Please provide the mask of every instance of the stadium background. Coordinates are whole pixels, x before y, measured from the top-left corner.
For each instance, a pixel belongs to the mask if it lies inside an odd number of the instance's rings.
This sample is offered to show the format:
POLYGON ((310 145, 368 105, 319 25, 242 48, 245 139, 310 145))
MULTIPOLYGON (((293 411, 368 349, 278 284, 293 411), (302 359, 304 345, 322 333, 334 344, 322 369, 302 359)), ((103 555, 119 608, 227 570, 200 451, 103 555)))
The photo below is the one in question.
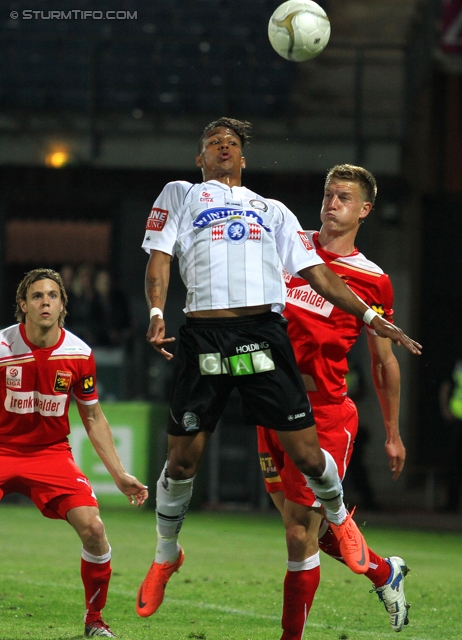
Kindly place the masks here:
MULTIPOLYGON (((317 227, 324 174, 336 162, 363 164, 378 177, 378 204, 357 238, 360 249, 389 272, 396 290, 396 322, 424 345, 424 354, 418 359, 396 349, 403 373, 401 431, 409 452, 404 478, 392 484, 383 447, 383 430, 379 408, 370 381, 358 403, 361 417, 369 432, 365 461, 378 502, 387 509, 438 509, 445 444, 436 437, 441 424, 437 406, 438 386, 455 353, 461 353, 462 270, 460 261, 462 169, 462 0, 323 0, 332 24, 331 43, 318 59, 297 65, 285 61, 272 51, 266 37, 267 21, 280 0, 162 0, 131 2, 8 2, 0 0, 0 176, 0 310, 2 327, 12 323, 16 285, 25 271, 36 266, 93 265, 107 268, 127 299, 134 327, 129 342, 119 349, 96 349, 104 400, 159 407, 162 415, 173 368, 154 354, 143 340, 148 322, 142 283, 147 256, 140 249, 146 218, 153 201, 165 183, 172 179, 198 180, 194 161, 198 138, 205 124, 223 114, 252 121, 255 135, 246 153, 248 164, 243 182, 256 191, 283 201, 297 214, 304 228, 317 227)), ((240 425, 238 400, 233 397, 205 463, 197 500, 213 506, 266 507, 256 458, 253 428, 240 425)), ((174 268, 166 315, 169 333, 175 334, 182 321, 183 287, 174 268)), ((368 354, 361 340, 353 355, 368 380, 368 354)), ((165 444, 158 424, 158 455, 162 458, 165 444)), ((350 485, 351 500, 361 498, 350 485)))

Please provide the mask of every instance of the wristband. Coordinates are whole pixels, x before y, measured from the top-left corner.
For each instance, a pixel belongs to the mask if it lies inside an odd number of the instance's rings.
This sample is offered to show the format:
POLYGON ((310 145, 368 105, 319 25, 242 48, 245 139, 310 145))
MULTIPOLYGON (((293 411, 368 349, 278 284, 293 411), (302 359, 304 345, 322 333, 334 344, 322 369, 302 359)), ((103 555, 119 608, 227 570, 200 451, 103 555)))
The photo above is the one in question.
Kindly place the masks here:
POLYGON ((371 308, 368 308, 364 314, 363 316, 363 320, 365 324, 370 325, 372 321, 375 316, 379 316, 380 315, 371 308))
POLYGON ((152 307, 150 311, 150 318, 152 321, 153 316, 159 316, 161 320, 162 318, 163 320, 163 313, 161 309, 156 307, 152 307))

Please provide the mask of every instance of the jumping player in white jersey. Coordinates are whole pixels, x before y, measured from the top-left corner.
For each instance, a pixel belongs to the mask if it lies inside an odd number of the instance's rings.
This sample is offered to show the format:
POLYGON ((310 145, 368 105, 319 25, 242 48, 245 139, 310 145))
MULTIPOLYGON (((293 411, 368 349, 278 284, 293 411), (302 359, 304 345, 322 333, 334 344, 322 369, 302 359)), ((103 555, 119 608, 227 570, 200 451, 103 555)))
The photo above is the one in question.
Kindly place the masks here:
POLYGON ((242 151, 249 134, 251 124, 222 117, 206 127, 200 139, 196 164, 202 171, 204 183, 194 185, 180 181, 168 183, 155 202, 148 220, 143 247, 150 255, 146 273, 146 295, 151 317, 147 339, 167 360, 173 358, 166 348, 173 338, 166 338, 163 314, 167 294, 172 256, 177 255, 181 275, 186 287, 186 323, 181 329, 168 429, 168 459, 157 484, 157 520, 158 542, 155 558, 138 592, 136 609, 141 617, 152 615, 162 603, 168 578, 183 564, 184 554, 178 543, 178 535, 191 498, 193 481, 208 442, 233 388, 237 387, 242 396, 245 420, 275 430, 284 448, 317 496, 336 535, 347 563, 355 572, 362 573, 368 569, 367 547, 359 530, 345 508, 336 464, 331 455, 320 448, 310 407, 286 332, 286 320, 282 317, 286 296, 282 268, 309 281, 313 288, 341 308, 371 324, 378 333, 418 354, 420 346, 366 305, 325 265, 301 228, 294 214, 278 201, 266 199, 241 185, 241 171, 246 166, 242 151))
MULTIPOLYGON (((320 445, 332 454, 343 479, 353 451, 353 446, 358 428, 357 408, 347 394, 345 378, 348 371, 347 354, 363 329, 364 323, 330 304, 326 299, 314 292, 306 281, 286 274, 287 302, 284 315, 288 320, 288 332, 313 410, 320 445)), ((320 578, 320 563, 318 546, 331 557, 344 561, 336 538, 327 522, 323 522, 321 506, 300 472, 286 454, 272 431, 258 426, 258 448, 266 487, 284 519, 288 552, 288 568, 284 584, 284 597, 281 640, 300 640, 320 578)), ((393 321, 393 289, 389 278, 380 267, 368 260, 354 245, 357 232, 372 208, 376 197, 376 180, 365 168, 348 165, 337 165, 328 172, 320 215, 322 224, 320 232, 307 231, 307 236, 327 265, 365 302, 389 321, 393 321)), ((389 339, 378 336, 371 327, 366 327, 368 344, 371 355, 373 380, 381 407, 386 434, 385 447, 394 481, 400 476, 405 460, 405 450, 399 431, 400 370, 389 339)), ((369 548, 369 563, 366 574, 389 614, 392 629, 399 632, 408 622, 408 607, 404 593, 404 577, 408 570, 403 560, 396 556, 384 559, 369 548)))
POLYGON ((16 317, 19 323, 0 331, 0 398, 3 408, 0 418, 0 497, 15 492, 28 496, 47 518, 67 520, 82 540, 81 571, 86 603, 84 637, 116 637, 102 618, 102 610, 106 602, 111 571, 111 550, 99 512, 97 500, 88 480, 75 464, 68 441, 69 429, 68 412, 71 394, 75 397, 81 418, 92 444, 120 490, 131 502, 141 506, 148 496, 147 488, 124 470, 114 444, 110 428, 98 401, 94 358, 90 346, 63 328, 66 311, 67 297, 61 277, 56 271, 41 268, 30 271, 18 286, 16 297, 16 317))

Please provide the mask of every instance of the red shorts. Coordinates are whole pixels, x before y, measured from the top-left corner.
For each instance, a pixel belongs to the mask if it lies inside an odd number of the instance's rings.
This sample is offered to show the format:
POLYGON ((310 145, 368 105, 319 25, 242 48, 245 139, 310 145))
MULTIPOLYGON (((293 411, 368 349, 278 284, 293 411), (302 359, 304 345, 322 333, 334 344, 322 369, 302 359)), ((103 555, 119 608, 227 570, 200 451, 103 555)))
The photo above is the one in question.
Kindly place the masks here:
POLYGON ((25 452, 0 445, 0 498, 10 493, 19 493, 31 499, 45 517, 65 520, 67 512, 73 508, 81 506, 99 506, 88 479, 77 466, 68 445, 62 443, 43 449, 25 452))
MULTIPOLYGON (((352 454, 354 441, 358 430, 358 416, 356 406, 348 396, 341 404, 326 404, 319 393, 310 392, 309 397, 311 402, 315 420, 320 447, 330 452, 337 464, 339 476, 343 480, 352 454)), ((262 472, 267 492, 272 493, 283 490, 285 498, 295 503, 307 506, 321 506, 310 489, 306 485, 306 479, 292 461, 283 448, 275 431, 258 426, 257 430, 258 440, 258 448, 262 472)))

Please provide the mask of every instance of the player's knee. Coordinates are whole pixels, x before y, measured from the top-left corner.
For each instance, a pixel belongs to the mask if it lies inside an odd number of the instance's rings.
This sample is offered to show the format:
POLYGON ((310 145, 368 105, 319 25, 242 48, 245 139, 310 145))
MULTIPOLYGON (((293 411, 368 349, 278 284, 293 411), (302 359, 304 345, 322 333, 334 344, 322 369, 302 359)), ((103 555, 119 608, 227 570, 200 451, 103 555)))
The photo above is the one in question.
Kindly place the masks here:
POLYGON ((292 525, 286 529, 286 542, 289 559, 301 559, 312 555, 318 551, 318 542, 316 534, 302 525, 292 525))
POLYGON ((292 524, 286 527, 286 539, 288 547, 298 547, 305 544, 309 538, 309 533, 306 527, 300 524, 292 524))
POLYGON ((317 451, 310 450, 305 451, 305 455, 298 457, 294 462, 298 469, 305 475, 311 477, 318 477, 323 474, 325 467, 325 460, 321 450, 317 451))
POLYGON ((80 536, 83 542, 92 545, 99 544, 105 540, 105 528, 103 523, 99 517, 94 518, 90 519, 86 522, 84 527, 80 530, 80 536))
POLYGON ((167 469, 168 477, 174 480, 187 480, 193 478, 197 472, 199 465, 199 461, 192 458, 182 457, 174 460, 170 459, 167 469))

